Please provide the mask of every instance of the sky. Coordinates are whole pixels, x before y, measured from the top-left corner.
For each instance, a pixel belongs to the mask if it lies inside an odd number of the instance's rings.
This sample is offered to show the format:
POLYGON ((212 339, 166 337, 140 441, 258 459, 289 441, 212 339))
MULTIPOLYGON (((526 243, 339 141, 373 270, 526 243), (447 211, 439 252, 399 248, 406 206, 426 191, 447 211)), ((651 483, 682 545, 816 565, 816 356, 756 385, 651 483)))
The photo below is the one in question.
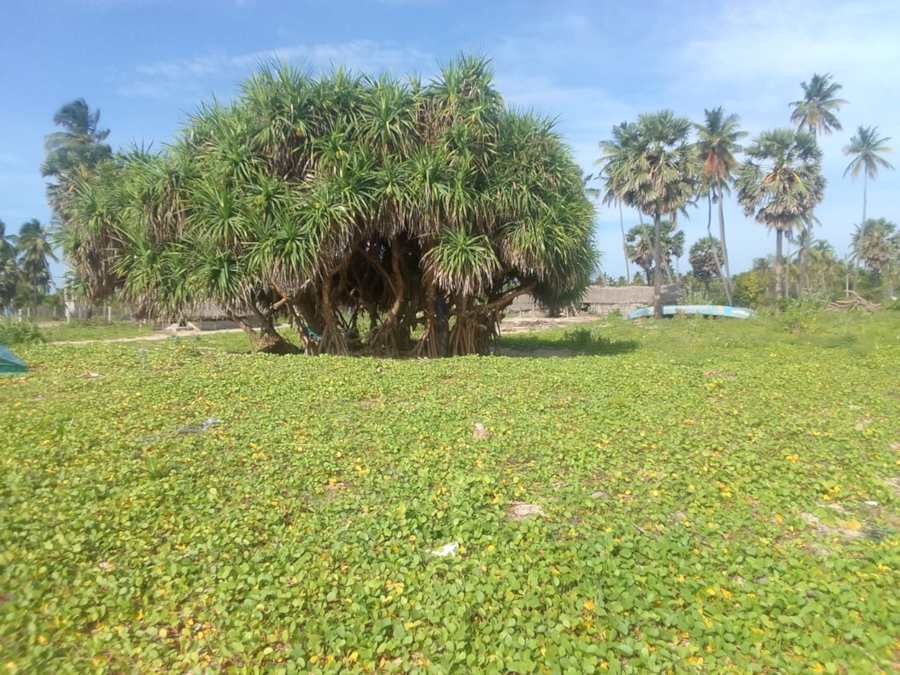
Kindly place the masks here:
MULTIPOLYGON (((114 149, 140 144, 162 149, 203 101, 231 99, 241 81, 263 61, 276 57, 315 73, 341 64, 360 72, 432 77, 441 65, 462 52, 490 57, 499 90, 510 105, 548 115, 586 173, 595 172, 599 141, 609 137, 611 126, 663 108, 701 122, 704 109, 719 106, 738 115, 751 137, 766 129, 789 126, 789 102, 801 96, 800 83, 815 73, 833 73, 849 103, 839 113, 844 129, 822 139, 827 196, 817 210, 817 236, 828 239, 843 255, 862 210, 862 181, 841 177, 848 160, 841 152, 858 125, 875 125, 900 146, 900 3, 895 0, 731 0, 536 1, 520 0, 145 0, 0 0, 0 94, 0 217, 11 232, 28 219, 51 220, 40 170, 44 136, 51 131, 54 111, 77 96, 100 109, 114 149)), ((748 269, 755 258, 774 252, 774 235, 744 214, 732 198, 725 209, 732 271, 748 269)), ((608 275, 625 273, 617 210, 598 207, 595 237, 608 275)), ((900 224, 900 173, 886 170, 869 188, 869 217, 885 217, 900 224)), ((682 223, 688 245, 706 234, 706 208, 697 208, 682 223)), ((626 229, 637 221, 637 214, 625 212, 626 229)), ((63 264, 53 267, 56 283, 62 282, 63 264)), ((680 262, 681 271, 689 269, 686 256, 680 262)), ((888 158, 900 167, 900 155, 888 158)))

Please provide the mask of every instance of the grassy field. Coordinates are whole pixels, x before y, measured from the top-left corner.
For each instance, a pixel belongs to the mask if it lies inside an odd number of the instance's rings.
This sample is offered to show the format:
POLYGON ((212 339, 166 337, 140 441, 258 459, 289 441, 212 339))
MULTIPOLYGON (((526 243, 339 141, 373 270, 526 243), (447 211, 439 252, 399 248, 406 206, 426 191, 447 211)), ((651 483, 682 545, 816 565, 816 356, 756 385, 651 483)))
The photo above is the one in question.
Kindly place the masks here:
POLYGON ((143 344, 34 345, 17 350, 34 368, 27 377, 0 379, 0 654, 8 672, 225 670, 503 672, 891 672, 900 662, 899 535, 900 523, 900 311, 870 317, 796 313, 744 322, 679 319, 658 323, 601 322, 586 328, 503 339, 498 356, 429 361, 249 356, 241 334, 143 344))
POLYGON ((131 321, 126 321, 107 323, 101 320, 96 321, 73 321, 69 323, 62 322, 41 326, 40 331, 43 337, 49 342, 96 340, 127 338, 150 335, 154 332, 150 325, 141 326, 131 321))

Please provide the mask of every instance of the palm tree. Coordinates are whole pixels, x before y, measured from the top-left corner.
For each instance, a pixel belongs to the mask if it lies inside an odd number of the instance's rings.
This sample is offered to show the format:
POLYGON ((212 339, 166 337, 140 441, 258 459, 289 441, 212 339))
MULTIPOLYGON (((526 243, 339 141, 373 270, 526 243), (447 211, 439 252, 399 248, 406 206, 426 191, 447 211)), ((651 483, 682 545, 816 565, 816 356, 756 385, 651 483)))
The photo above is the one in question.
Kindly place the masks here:
MULTIPOLYGON (((695 193, 700 171, 696 146, 689 142, 689 135, 692 125, 688 120, 676 117, 670 110, 641 115, 633 126, 621 128, 624 135, 627 131, 627 142, 615 138, 604 147, 603 168, 608 192, 628 205, 654 217, 654 265, 656 270, 662 269, 662 220, 665 215, 670 216, 674 224, 677 212, 685 207, 695 193)), ((654 313, 658 318, 662 316, 661 289, 661 274, 654 274, 654 313)))
POLYGON ((836 97, 837 92, 842 89, 842 85, 833 81, 833 76, 827 73, 823 75, 814 74, 809 82, 800 83, 803 90, 803 99, 789 103, 792 109, 791 120, 799 129, 808 131, 815 139, 819 133, 829 134, 834 130, 841 130, 842 127, 836 113, 848 101, 836 97))
POLYGON ((634 225, 626 234, 626 249, 629 259, 639 266, 644 272, 647 284, 651 284, 657 275, 656 270, 664 271, 671 278, 672 258, 678 258, 683 254, 684 244, 684 232, 676 230, 677 225, 671 219, 661 222, 660 235, 660 247, 662 254, 662 263, 658 268, 655 263, 655 240, 654 229, 646 224, 634 225))
MULTIPOLYGON (((693 276, 702 282, 708 293, 709 282, 713 277, 721 274, 721 267, 719 262, 724 256, 720 242, 712 236, 707 236, 696 241, 691 247, 689 253, 689 262, 691 266, 693 276)), ((730 305, 732 301, 729 295, 728 301, 730 305)))
POLYGON ((99 128, 100 110, 91 111, 83 97, 63 105, 54 115, 53 122, 64 130, 48 134, 45 138, 45 160, 41 168, 43 176, 55 179, 48 187, 48 196, 53 207, 57 208, 66 177, 81 167, 93 168, 99 163, 110 158, 112 153, 109 145, 103 142, 109 135, 109 130, 99 128))
POLYGON ((729 192, 734 178, 733 173, 737 165, 735 154, 742 151, 738 141, 748 134, 738 128, 739 118, 736 114, 726 115, 721 107, 705 111, 705 123, 696 125, 700 157, 703 162, 703 184, 709 201, 708 238, 712 239, 711 228, 711 215, 713 202, 718 203, 719 235, 719 245, 710 249, 718 273, 722 280, 728 303, 732 304, 732 293, 731 278, 725 232, 724 207, 724 195, 729 192))
MULTIPOLYGON (((612 128, 612 139, 599 143, 602 157, 594 163, 600 167, 615 166, 615 162, 624 159, 626 154, 630 152, 636 139, 636 132, 635 125, 624 122, 612 128)), ((629 251, 624 223, 623 203, 624 195, 622 191, 623 186, 616 183, 615 178, 601 175, 605 180, 605 191, 603 197, 603 202, 608 205, 614 205, 618 208, 623 251, 626 269, 626 278, 630 280, 631 276, 629 262, 631 258, 629 251)))
POLYGON ((6 235, 6 224, 0 219, 0 262, 15 256, 15 247, 13 235, 6 235))
POLYGON ((31 289, 34 307, 38 305, 41 297, 49 291, 51 280, 49 265, 49 260, 57 260, 53 250, 49 235, 37 219, 32 219, 21 226, 19 234, 15 238, 15 243, 21 277, 31 289))
POLYGON ((737 176, 738 198, 746 214, 776 231, 776 249, 775 268, 777 297, 785 298, 783 244, 784 235, 808 226, 814 207, 822 201, 825 182, 821 170, 821 153, 812 135, 805 131, 780 129, 762 133, 745 151, 748 158, 741 166, 737 176))
MULTIPOLYGON (((865 268, 872 272, 879 281, 887 278, 890 286, 891 269, 900 256, 900 235, 895 224, 883 218, 866 220, 861 226, 857 226, 851 239, 851 248, 854 258, 863 264, 865 268)), ((886 295, 891 298, 892 292, 888 285, 886 289, 886 295)))
POLYGON ((5 310, 12 306, 14 300, 19 279, 19 272, 16 260, 16 250, 13 235, 6 235, 6 227, 4 222, 0 219, 0 309, 5 310))
POLYGON ((101 163, 77 177, 71 199, 65 199, 64 253, 95 299, 117 290, 148 316, 181 316, 199 303, 213 302, 245 325, 256 349, 287 352, 275 319, 289 320, 304 339, 308 352, 440 356, 487 351, 504 310, 519 294, 530 293, 547 307, 577 300, 595 274, 598 257, 592 246, 593 210, 581 171, 549 120, 508 109, 496 89, 486 60, 460 57, 428 85, 352 75, 340 69, 315 80, 288 67, 265 66, 246 82, 232 104, 203 106, 175 145, 158 155, 139 151, 101 163))
MULTIPOLYGON (((819 133, 830 134, 835 130, 841 130, 842 126, 837 116, 837 112, 847 101, 836 96, 843 86, 833 80, 833 76, 827 72, 825 75, 814 74, 808 83, 801 83, 804 95, 802 99, 791 103, 792 110, 791 119, 797 126, 798 130, 807 130, 816 140, 819 133)), ((800 248, 800 259, 801 273, 805 281, 808 277, 806 249, 800 248)), ((812 218, 805 226, 810 226, 815 222, 812 218)))
POLYGON ((877 127, 869 127, 859 126, 856 134, 852 136, 849 143, 843 150, 844 154, 853 157, 843 173, 845 177, 850 173, 855 179, 861 172, 863 176, 863 203, 861 223, 866 223, 867 199, 867 183, 869 178, 876 179, 880 168, 893 169, 891 164, 880 155, 892 150, 885 145, 891 139, 887 137, 879 137, 877 127))

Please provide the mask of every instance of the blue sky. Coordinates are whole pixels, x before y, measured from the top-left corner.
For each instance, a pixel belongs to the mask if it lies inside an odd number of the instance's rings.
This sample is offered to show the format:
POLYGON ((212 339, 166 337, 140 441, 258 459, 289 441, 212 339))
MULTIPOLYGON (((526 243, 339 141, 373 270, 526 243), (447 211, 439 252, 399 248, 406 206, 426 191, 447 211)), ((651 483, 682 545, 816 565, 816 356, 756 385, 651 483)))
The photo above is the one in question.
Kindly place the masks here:
MULTIPOLYGON (((858 124, 873 124, 900 146, 900 2, 893 0, 838 2, 823 0, 572 2, 509 2, 501 0, 371 0, 367 2, 245 0, 1 0, 0 23, 5 29, 0 48, 0 217, 11 231, 31 217, 50 220, 39 167, 53 112, 65 102, 81 95, 100 110, 114 148, 136 143, 165 144, 203 99, 232 97, 238 84, 260 61, 273 55, 314 71, 340 63, 362 71, 433 74, 438 64, 463 51, 491 57, 498 86, 509 103, 558 117, 558 128, 587 173, 598 154, 597 145, 612 125, 664 107, 700 121, 704 108, 721 105, 740 116, 750 134, 788 123, 788 102, 800 96, 800 82, 815 72, 834 72, 850 104, 840 113, 845 130, 823 140, 828 193, 817 214, 823 225, 817 230, 843 253, 861 210, 861 183, 840 176, 847 161, 840 151, 858 124)), ((774 237, 730 203, 726 212, 733 270, 742 270, 774 248, 774 237)), ((887 171, 869 190, 869 214, 900 222, 900 173, 887 171)), ((618 275, 624 271, 616 212, 601 208, 597 221, 597 240, 607 272, 618 275)), ((706 232, 705 208, 683 223, 689 244, 706 232)), ((626 213, 626 227, 637 219, 626 213)))

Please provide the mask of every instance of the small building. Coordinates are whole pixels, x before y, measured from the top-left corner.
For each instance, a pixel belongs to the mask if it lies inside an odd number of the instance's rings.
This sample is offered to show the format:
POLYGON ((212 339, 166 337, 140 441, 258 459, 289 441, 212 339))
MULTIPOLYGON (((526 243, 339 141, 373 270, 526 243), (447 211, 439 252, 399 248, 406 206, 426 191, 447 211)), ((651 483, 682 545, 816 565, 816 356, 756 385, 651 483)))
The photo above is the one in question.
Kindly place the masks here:
MULTIPOLYGON (((623 315, 637 308, 652 305, 654 288, 650 286, 628 286, 620 287, 591 285, 586 290, 581 300, 575 309, 579 312, 604 316, 617 311, 623 315)), ((547 316, 546 310, 530 295, 521 295, 507 308, 506 315, 511 316, 547 316)), ((662 285, 662 296, 663 304, 677 304, 680 296, 680 287, 676 284, 662 285)))

